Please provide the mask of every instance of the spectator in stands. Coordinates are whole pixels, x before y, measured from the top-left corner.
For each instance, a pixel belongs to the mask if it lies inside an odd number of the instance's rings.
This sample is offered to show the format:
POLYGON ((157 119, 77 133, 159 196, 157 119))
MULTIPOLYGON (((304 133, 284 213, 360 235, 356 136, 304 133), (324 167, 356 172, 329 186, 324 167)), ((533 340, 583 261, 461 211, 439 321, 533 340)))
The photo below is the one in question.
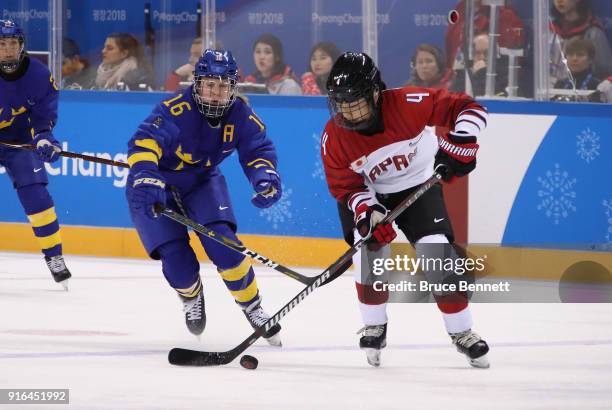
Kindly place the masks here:
POLYGON ((195 64, 202 53, 202 38, 198 37, 193 40, 190 47, 190 55, 187 63, 180 66, 167 76, 164 87, 165 90, 173 92, 177 91, 181 82, 191 82, 193 79, 193 73, 195 64))
POLYGON ((554 0, 550 10, 552 22, 550 26, 552 32, 551 43, 551 75, 553 82, 567 77, 567 69, 563 63, 560 50, 564 49, 564 43, 574 37, 586 38, 592 41, 595 49, 595 58, 593 62, 593 70, 595 75, 605 78, 612 73, 612 53, 608 40, 600 22, 593 16, 589 0, 554 0))
POLYGON ((265 84, 269 94, 284 95, 301 95, 301 89, 293 72, 290 66, 284 63, 283 48, 281 41, 275 36, 271 34, 264 34, 256 39, 253 50, 253 54, 256 70, 245 78, 245 82, 265 84))
MULTIPOLYGON (((554 84, 554 88, 573 90, 596 90, 601 80, 595 77, 592 68, 596 55, 595 47, 593 43, 589 38, 573 38, 566 42, 564 51, 568 61, 568 66, 571 73, 571 77, 560 79, 554 84)), ((583 99, 576 99, 575 97, 559 96, 553 97, 553 100, 562 101, 575 101, 573 100, 583 101, 600 102, 601 98, 598 90, 587 98, 583 99)))
POLYGON ((105 42, 102 52, 102 62, 98 68, 95 83, 96 88, 106 90, 115 90, 119 89, 136 90, 151 90, 153 83, 153 79, 152 70, 149 64, 145 59, 143 50, 139 42, 132 34, 126 33, 113 33, 108 36, 105 42))
POLYGON ((62 88, 73 89, 89 89, 93 88, 96 76, 95 68, 90 66, 89 62, 81 57, 79 48, 75 41, 70 38, 64 37, 62 43, 62 52, 63 56, 62 65, 62 88))
POLYGON ((422 87, 435 88, 449 88, 452 77, 452 71, 446 68, 445 60, 441 50, 434 46, 429 44, 420 44, 417 48, 411 60, 411 65, 412 71, 411 76, 406 85, 410 85, 422 87))
POLYGON ((308 66, 310 70, 303 74, 301 78, 303 95, 327 95, 326 84, 328 76, 334 63, 341 53, 337 46, 333 43, 329 42, 319 42, 312 48, 308 66))
MULTIPOLYGON (((475 96, 481 96, 485 95, 486 87, 486 79, 488 56, 489 38, 488 34, 483 33, 475 36, 473 43, 474 49, 472 67, 470 67, 470 78, 472 86, 472 94, 475 96)), ((506 58, 498 58, 496 64, 496 68, 495 87, 494 91, 495 95, 506 95, 505 89, 508 84, 508 63, 506 58)), ((465 92, 465 70, 461 69, 456 71, 451 87, 451 91, 465 92)))
MULTIPOLYGON (((454 70, 465 68, 463 61, 463 55, 465 15, 465 0, 461 0, 454 9, 458 12, 459 20, 454 24, 449 24, 445 37, 445 48, 448 68, 454 70)), ((508 48, 522 48, 525 46, 524 33, 524 25, 515 10, 510 6, 503 6, 498 8, 499 12, 498 27, 499 38, 498 46, 508 48)), ((474 19, 473 23, 474 31, 474 35, 488 33, 489 27, 489 23, 490 7, 482 4, 481 0, 474 1, 474 19)))

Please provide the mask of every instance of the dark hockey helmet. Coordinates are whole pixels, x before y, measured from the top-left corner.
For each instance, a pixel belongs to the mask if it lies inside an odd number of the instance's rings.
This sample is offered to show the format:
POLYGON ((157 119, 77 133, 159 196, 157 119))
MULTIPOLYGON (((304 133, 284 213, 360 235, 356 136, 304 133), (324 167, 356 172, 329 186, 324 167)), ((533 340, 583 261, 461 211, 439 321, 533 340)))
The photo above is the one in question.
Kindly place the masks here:
POLYGON ((332 68, 327 81, 328 101, 330 113, 336 123, 341 127, 354 130, 365 130, 377 121, 378 109, 374 95, 383 88, 380 73, 373 60, 365 53, 346 52, 337 59, 332 68))
POLYGON ((0 70, 9 73, 16 71, 25 55, 25 37, 23 32, 20 27, 10 20, 4 20, 0 19, 0 40, 13 39, 17 39, 19 42, 19 52, 16 58, 12 58, 7 56, 9 46, 4 42, 0 43, 0 70))
POLYGON ((231 106, 236 99, 235 88, 238 78, 238 74, 237 65, 230 51, 226 50, 220 50, 206 49, 195 65, 194 76, 194 83, 192 88, 193 98, 197 105, 200 112, 208 118, 214 119, 222 116, 231 106))

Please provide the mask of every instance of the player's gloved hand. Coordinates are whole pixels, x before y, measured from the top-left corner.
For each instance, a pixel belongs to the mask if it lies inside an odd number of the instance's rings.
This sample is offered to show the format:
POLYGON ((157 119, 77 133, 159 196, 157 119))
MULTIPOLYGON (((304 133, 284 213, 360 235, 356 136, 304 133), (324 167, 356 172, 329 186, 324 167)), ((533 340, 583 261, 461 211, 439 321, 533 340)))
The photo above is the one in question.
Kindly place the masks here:
POLYGON ((365 237, 371 234, 372 236, 367 245, 369 250, 376 251, 387 244, 393 241, 397 235, 391 223, 380 224, 388 211, 382 205, 378 204, 369 205, 362 203, 357 207, 354 218, 355 225, 361 237, 365 237))
POLYGON ((454 177, 461 177, 468 174, 476 168, 476 156, 479 146, 476 142, 476 137, 471 135, 453 132, 449 132, 446 136, 438 137, 439 149, 435 158, 435 167, 441 164, 445 167, 440 167, 442 177, 444 181, 449 181, 454 177))
POLYGON ((130 208, 135 211, 143 213, 150 218, 157 218, 158 216, 154 208, 156 204, 166 206, 166 193, 165 189, 166 185, 164 179, 158 171, 146 169, 136 173, 133 178, 130 178, 131 183, 128 183, 126 194, 130 208))
POLYGON ((256 193, 253 197, 251 201, 257 208, 268 208, 277 202, 282 197, 282 190, 280 178, 276 172, 270 169, 267 169, 254 181, 253 186, 256 193))
POLYGON ((59 142, 55 139, 50 131, 43 131, 38 134, 34 137, 33 144, 36 153, 40 160, 51 163, 57 161, 60 156, 59 154, 62 150, 59 142))

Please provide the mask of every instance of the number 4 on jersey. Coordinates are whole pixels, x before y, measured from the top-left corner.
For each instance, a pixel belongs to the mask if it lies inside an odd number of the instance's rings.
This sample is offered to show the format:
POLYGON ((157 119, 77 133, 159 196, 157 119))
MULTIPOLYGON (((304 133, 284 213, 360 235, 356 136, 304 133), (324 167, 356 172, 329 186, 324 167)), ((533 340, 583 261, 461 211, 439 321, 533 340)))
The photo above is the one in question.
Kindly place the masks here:
POLYGON ((409 102, 420 103, 423 99, 424 97, 429 96, 429 93, 408 93, 404 96, 406 97, 406 101, 409 102))

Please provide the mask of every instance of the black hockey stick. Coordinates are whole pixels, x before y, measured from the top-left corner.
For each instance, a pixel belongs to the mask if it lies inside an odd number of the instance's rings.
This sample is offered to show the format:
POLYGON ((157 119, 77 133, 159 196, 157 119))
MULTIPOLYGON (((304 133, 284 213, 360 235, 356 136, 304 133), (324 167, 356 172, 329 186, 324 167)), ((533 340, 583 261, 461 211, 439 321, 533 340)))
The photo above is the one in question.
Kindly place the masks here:
MULTIPOLYGON (((370 237, 361 239, 345 252, 342 256, 319 275, 315 277, 313 283, 309 284, 278 311, 266 322, 257 328, 253 333, 237 346, 226 352, 209 352, 179 348, 174 348, 169 351, 168 359, 170 364, 186 366, 209 366, 224 365, 231 362, 249 347, 268 330, 277 323, 311 293, 317 288, 336 279, 343 272, 342 268, 358 251, 370 237)), ((393 221, 405 210, 441 179, 440 173, 436 172, 413 193, 407 197, 390 212, 385 217, 380 223, 389 223, 393 221)))
MULTIPOLYGON (((120 167, 129 168, 129 164, 104 158, 101 158, 93 156, 66 151, 60 151, 58 154, 61 156, 71 158, 75 158, 93 162, 98 163, 120 167)), ((36 150, 34 146, 30 144, 15 144, 3 142, 0 142, 0 146, 1 145, 13 148, 22 149, 33 151, 36 150)))
POLYGON ((164 207, 156 203, 155 211, 185 226, 190 228, 199 233, 205 235, 209 238, 246 256, 259 262, 265 266, 276 270, 304 284, 310 285, 315 281, 316 277, 310 277, 303 275, 260 254, 214 231, 171 209, 164 207))

